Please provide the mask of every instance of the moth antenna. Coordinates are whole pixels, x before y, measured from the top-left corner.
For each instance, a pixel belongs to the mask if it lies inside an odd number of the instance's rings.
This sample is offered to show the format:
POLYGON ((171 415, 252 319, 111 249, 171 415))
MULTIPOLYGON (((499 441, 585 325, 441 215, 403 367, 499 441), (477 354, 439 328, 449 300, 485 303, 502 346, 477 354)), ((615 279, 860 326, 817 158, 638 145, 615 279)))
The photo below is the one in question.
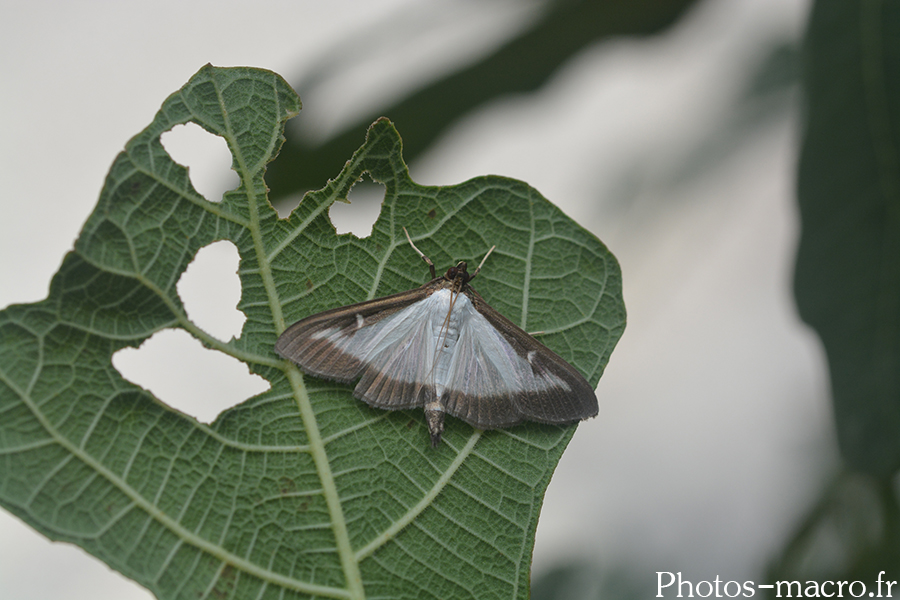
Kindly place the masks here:
POLYGON ((433 262, 416 247, 411 238, 408 232, 404 226, 402 228, 410 244, 415 251, 429 266, 432 279, 436 278, 436 273, 435 268, 433 262))
POLYGON ((494 244, 486 254, 474 272, 469 278, 469 282, 477 275, 489 256, 494 250, 496 247, 494 244))

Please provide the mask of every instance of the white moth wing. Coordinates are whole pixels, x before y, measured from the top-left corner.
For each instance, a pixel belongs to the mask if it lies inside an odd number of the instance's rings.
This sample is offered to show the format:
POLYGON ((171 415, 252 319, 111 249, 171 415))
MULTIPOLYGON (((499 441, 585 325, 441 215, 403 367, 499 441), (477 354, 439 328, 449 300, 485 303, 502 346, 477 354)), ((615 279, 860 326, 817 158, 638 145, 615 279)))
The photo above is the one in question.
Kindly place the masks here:
POLYGON ((483 316, 476 310, 466 296, 461 296, 457 305, 462 314, 459 344, 451 365, 450 381, 455 383, 452 388, 471 396, 484 397, 533 391, 541 391, 558 387, 568 391, 569 385, 553 373, 535 373, 534 367, 528 361, 528 355, 521 357, 501 333, 483 316))
POLYGON ((366 311, 373 305, 366 303, 340 309, 330 318, 321 318, 304 326, 303 320, 286 332, 291 340, 276 350, 314 375, 348 382, 361 378, 354 391, 355 396, 376 407, 395 409, 417 407, 434 397, 436 371, 434 367, 438 341, 435 335, 443 327, 449 308, 449 290, 439 290, 398 310, 366 311))
MULTIPOLYGON (((392 328, 383 326, 383 322, 412 307, 427 296, 427 291, 421 288, 379 299, 334 309, 313 315, 294 323, 279 338, 275 346, 276 353, 294 362, 309 374, 346 383, 354 382, 367 366, 358 358, 359 352, 352 352, 353 340, 361 342, 367 355, 392 332, 392 328)), ((401 319, 400 326, 410 326, 408 319, 401 319)), ((392 335, 402 335, 402 327, 392 335)))
POLYGON ((402 408, 422 406, 431 394, 426 388, 433 389, 432 370, 433 361, 428 359, 435 355, 435 339, 433 335, 436 320, 440 320, 439 311, 434 307, 440 300, 439 293, 435 293, 373 324, 343 335, 339 333, 330 339, 333 344, 358 360, 363 366, 362 377, 354 391, 354 395, 374 406, 390 408, 402 408))
MULTIPOLYGON (((523 350, 513 347, 509 339, 478 311, 465 295, 461 295, 456 304, 461 313, 459 339, 449 371, 449 393, 445 402, 447 412, 479 428, 503 427, 534 417, 528 409, 530 399, 554 400, 573 393, 573 386, 555 372, 542 367, 537 355, 542 350, 523 350)), ((521 332, 536 348, 541 346, 526 334, 521 332)))
POLYGON ((462 320, 465 324, 460 333, 459 350, 450 377, 454 383, 445 402, 447 412, 477 427, 486 429, 513 425, 528 420, 549 423, 567 423, 595 416, 598 411, 597 399, 592 387, 574 367, 492 308, 470 287, 466 292, 469 302, 459 306, 475 314, 462 320))

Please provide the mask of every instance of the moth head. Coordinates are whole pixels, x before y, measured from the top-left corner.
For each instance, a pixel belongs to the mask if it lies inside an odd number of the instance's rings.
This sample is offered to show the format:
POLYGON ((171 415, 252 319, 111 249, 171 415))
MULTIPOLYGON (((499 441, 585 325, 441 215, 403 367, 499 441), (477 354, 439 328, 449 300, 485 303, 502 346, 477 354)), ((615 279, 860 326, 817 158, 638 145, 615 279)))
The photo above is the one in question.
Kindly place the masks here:
POLYGON ((453 282, 460 280, 462 283, 466 283, 470 278, 467 272, 467 264, 465 261, 461 261, 454 267, 450 267, 447 271, 444 277, 447 281, 453 282))

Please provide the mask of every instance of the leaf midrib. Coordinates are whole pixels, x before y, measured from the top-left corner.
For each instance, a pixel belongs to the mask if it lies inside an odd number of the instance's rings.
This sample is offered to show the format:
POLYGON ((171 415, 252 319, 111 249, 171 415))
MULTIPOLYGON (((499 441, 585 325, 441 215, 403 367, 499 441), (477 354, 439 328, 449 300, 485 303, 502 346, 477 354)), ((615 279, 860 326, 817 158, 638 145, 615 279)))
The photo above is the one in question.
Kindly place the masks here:
MULTIPOLYGON (((360 600, 365 598, 359 567, 353 556, 348 532, 335 482, 312 406, 301 375, 296 368, 285 361, 283 367, 294 393, 309 443, 309 450, 314 462, 326 502, 345 579, 346 591, 342 590, 340 596, 360 600)), ((281 306, 262 238, 259 214, 260 199, 254 194, 253 177, 234 134, 231 120, 222 97, 222 91, 214 78, 214 84, 226 128, 225 134, 229 140, 247 197, 250 222, 249 227, 258 264, 271 311, 275 331, 280 334, 285 327, 281 306)), ((335 588, 326 588, 332 592, 335 588)), ((276 114, 282 113, 277 109, 276 114)))

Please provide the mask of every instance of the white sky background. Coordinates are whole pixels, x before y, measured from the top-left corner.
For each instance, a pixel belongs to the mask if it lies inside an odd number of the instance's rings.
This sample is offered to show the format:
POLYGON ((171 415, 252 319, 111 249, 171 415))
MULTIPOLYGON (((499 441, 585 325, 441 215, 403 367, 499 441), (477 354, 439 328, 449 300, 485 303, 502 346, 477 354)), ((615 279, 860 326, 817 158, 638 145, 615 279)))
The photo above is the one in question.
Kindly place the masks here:
MULTIPOLYGON (((687 179, 676 177, 685 157, 730 123, 743 80, 772 40, 798 39, 808 10, 806 0, 725 0, 704 5, 656 40, 616 40, 580 55, 538 94, 496 102, 455 127, 437 148, 411 167, 413 178, 424 184, 454 184, 476 175, 497 174, 524 179, 598 236, 620 258, 629 324, 599 386, 600 417, 581 425, 549 488, 535 546, 535 574, 569 557, 586 555, 609 568, 624 565, 652 583, 657 571, 682 571, 693 580, 757 578, 836 460, 823 354, 817 339, 798 321, 790 289, 798 225, 793 193, 799 111, 786 109, 739 139, 710 168, 687 179)), ((529 11, 498 4, 443 0, 398 21, 395 17, 413 0, 272 2, 218 2, 52 2, 0 3, 0 139, 4 218, 0 220, 0 306, 44 299, 52 276, 95 203, 110 164, 125 142, 148 124, 162 102, 204 64, 260 66, 277 71, 293 82, 373 34, 373 23, 392 16, 414 41, 394 45, 312 90, 298 89, 305 106, 299 118, 315 120, 315 135, 326 135, 371 102, 386 104, 394 85, 404 89, 454 58, 492 45, 491 32, 513 29, 529 11)), ((130 600, 152 596, 72 545, 52 544, 0 509, 0 596, 25 600, 50 598, 130 600)), ((191 384, 168 371, 176 394, 191 384)))

